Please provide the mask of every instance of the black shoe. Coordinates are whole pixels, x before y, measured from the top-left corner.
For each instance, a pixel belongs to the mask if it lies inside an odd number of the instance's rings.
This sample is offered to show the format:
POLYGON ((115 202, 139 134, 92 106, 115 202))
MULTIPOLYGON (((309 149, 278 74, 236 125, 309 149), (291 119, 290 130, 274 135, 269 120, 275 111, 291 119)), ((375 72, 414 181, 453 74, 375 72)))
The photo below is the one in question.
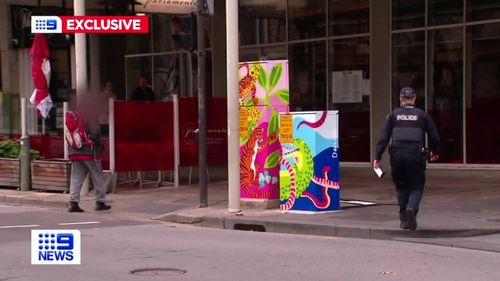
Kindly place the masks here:
POLYGON ((105 202, 96 202, 95 211, 106 211, 112 208, 111 207, 111 206, 106 204, 105 202))
POLYGON ((408 229, 409 227, 408 228, 408 223, 405 221, 401 221, 400 224, 400 228, 403 229, 408 229))
POLYGON ((406 211, 407 221, 408 229, 412 230, 416 230, 417 226, 417 222, 415 212, 412 208, 407 208, 406 211))
POLYGON ((79 207, 78 202, 71 202, 70 200, 68 208, 68 212, 84 212, 84 210, 79 207))

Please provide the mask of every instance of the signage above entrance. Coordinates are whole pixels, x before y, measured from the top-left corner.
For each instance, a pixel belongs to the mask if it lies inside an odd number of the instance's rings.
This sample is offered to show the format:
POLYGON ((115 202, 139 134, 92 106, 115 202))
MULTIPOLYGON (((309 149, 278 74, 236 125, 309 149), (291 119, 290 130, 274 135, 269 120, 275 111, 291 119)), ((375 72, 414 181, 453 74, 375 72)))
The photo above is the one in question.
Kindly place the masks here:
POLYGON ((137 0, 142 4, 137 4, 135 8, 135 12, 154 13, 159 13, 182 14, 187 14, 196 12, 197 6, 197 0, 137 0))

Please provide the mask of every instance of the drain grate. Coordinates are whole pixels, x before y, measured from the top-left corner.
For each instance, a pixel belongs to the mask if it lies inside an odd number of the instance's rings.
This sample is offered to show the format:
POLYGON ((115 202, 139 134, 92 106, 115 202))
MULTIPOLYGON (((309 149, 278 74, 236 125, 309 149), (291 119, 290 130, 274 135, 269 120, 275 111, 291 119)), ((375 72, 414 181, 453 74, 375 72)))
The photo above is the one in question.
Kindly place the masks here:
POLYGON ((266 232, 266 230, 264 226, 263 225, 251 224, 238 224, 238 223, 234 225, 234 230, 250 231, 261 232, 266 232))
POLYGON ((144 269, 139 269, 133 270, 129 273, 140 276, 156 277, 173 276, 181 275, 187 273, 187 271, 186 270, 171 268, 142 268, 144 269))

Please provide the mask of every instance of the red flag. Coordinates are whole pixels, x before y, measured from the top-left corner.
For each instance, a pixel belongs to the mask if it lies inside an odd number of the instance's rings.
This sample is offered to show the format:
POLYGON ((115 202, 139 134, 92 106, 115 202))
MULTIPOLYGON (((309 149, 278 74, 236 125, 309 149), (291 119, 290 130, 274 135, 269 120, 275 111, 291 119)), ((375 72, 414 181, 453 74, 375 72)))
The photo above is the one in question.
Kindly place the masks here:
POLYGON ((48 88, 50 80, 50 63, 49 61, 50 53, 45 35, 41 34, 36 34, 34 38, 33 44, 30 50, 30 55, 32 58, 32 76, 35 88, 35 89, 30 99, 30 102, 35 105, 39 113, 43 118, 47 118, 50 111, 53 105, 48 88))

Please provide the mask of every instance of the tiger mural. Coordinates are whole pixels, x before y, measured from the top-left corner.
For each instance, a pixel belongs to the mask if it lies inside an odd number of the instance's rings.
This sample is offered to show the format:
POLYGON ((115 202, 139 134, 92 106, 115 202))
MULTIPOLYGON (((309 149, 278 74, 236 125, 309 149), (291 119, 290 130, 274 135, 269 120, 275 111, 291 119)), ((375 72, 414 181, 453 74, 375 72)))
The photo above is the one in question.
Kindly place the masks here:
POLYGON ((250 184, 254 184, 256 180, 256 174, 258 167, 255 167, 255 159, 257 152, 263 141, 263 128, 259 126, 253 130, 248 140, 244 145, 242 150, 240 164, 240 186, 247 186, 250 184))
POLYGON ((246 75, 242 77, 239 81, 239 106, 246 106, 249 99, 252 99, 253 105, 258 105, 258 100, 256 96, 256 83, 258 79, 262 65, 256 64, 249 66, 248 62, 240 65, 239 69, 246 67, 247 71, 246 75))

